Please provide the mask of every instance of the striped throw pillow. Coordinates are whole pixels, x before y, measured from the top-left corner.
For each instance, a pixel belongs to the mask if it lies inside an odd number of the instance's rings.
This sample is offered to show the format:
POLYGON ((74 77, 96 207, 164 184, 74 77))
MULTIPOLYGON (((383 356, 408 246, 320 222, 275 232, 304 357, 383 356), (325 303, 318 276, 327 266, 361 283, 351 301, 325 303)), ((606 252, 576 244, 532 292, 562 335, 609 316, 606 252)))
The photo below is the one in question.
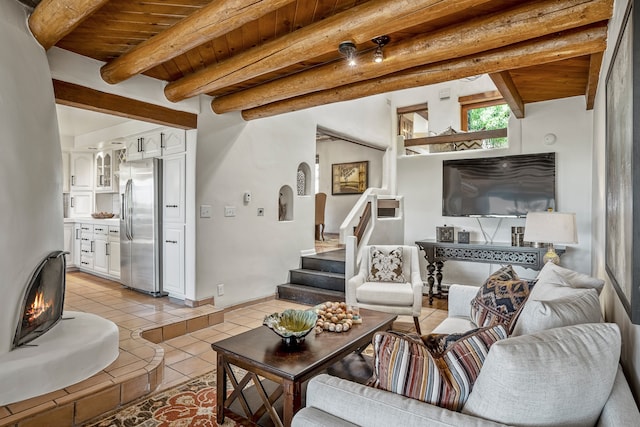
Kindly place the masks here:
POLYGON ((397 332, 377 332, 373 339, 375 362, 373 387, 385 390, 452 410, 458 411, 462 408, 470 393, 491 345, 496 342, 507 337, 507 332, 503 324, 487 328, 483 328, 458 340, 442 353, 432 354, 424 345, 421 340, 397 332))

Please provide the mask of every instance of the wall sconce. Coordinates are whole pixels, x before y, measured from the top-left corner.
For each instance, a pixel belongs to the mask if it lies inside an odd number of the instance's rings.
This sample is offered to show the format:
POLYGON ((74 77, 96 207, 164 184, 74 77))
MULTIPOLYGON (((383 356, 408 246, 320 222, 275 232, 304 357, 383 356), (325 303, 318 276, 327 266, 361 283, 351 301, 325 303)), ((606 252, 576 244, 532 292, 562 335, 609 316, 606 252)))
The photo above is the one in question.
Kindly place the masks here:
POLYGON ((384 56, 382 47, 389 43, 390 39, 390 37, 385 35, 372 39, 372 42, 377 44, 377 47, 374 53, 373 58, 374 62, 379 63, 383 62, 384 56))
POLYGON ((348 65, 352 67, 356 65, 356 47, 354 43, 350 41, 346 41, 339 44, 339 52, 346 57, 348 65))

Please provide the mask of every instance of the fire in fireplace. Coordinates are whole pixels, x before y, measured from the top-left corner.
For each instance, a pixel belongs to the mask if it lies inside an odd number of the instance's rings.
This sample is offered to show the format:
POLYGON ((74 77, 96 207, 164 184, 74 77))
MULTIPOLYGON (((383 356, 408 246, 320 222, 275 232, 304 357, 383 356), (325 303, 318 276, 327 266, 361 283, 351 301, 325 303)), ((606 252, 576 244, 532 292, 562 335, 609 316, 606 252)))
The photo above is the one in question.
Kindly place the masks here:
POLYGON ((63 251, 56 251, 48 255, 36 268, 27 286, 21 309, 19 313, 18 323, 13 343, 13 348, 24 345, 45 333, 55 325, 62 317, 66 279, 65 273, 66 263, 63 251))

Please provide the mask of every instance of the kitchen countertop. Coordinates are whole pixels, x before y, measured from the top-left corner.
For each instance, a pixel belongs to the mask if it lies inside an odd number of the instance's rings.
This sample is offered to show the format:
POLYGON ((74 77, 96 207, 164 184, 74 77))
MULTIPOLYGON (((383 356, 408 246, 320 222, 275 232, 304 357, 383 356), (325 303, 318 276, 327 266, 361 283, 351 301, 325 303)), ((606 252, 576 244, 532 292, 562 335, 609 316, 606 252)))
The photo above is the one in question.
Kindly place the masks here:
POLYGON ((119 225, 120 218, 116 217, 108 219, 99 219, 91 217, 78 217, 74 218, 64 218, 64 224, 71 223, 99 224, 115 226, 119 225))

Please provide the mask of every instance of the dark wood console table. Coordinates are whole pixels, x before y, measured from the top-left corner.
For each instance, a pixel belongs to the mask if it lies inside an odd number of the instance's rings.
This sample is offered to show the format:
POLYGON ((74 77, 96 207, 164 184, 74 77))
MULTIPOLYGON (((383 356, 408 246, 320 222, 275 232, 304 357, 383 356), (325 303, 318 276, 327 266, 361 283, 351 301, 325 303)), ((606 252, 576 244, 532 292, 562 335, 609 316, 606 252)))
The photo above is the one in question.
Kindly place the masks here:
MULTIPOLYGON (((450 260, 485 263, 508 264, 538 270, 543 267, 543 256, 548 251, 546 247, 511 246, 507 243, 492 243, 473 242, 468 244, 437 242, 433 240, 423 240, 414 242, 424 253, 427 264, 427 283, 429 287, 429 304, 431 305, 434 297, 446 297, 447 293, 442 288, 442 269, 445 261, 450 260), (437 284, 436 291, 433 287, 437 284)), ((554 246, 557 255, 562 255, 565 251, 564 247, 554 246)))

